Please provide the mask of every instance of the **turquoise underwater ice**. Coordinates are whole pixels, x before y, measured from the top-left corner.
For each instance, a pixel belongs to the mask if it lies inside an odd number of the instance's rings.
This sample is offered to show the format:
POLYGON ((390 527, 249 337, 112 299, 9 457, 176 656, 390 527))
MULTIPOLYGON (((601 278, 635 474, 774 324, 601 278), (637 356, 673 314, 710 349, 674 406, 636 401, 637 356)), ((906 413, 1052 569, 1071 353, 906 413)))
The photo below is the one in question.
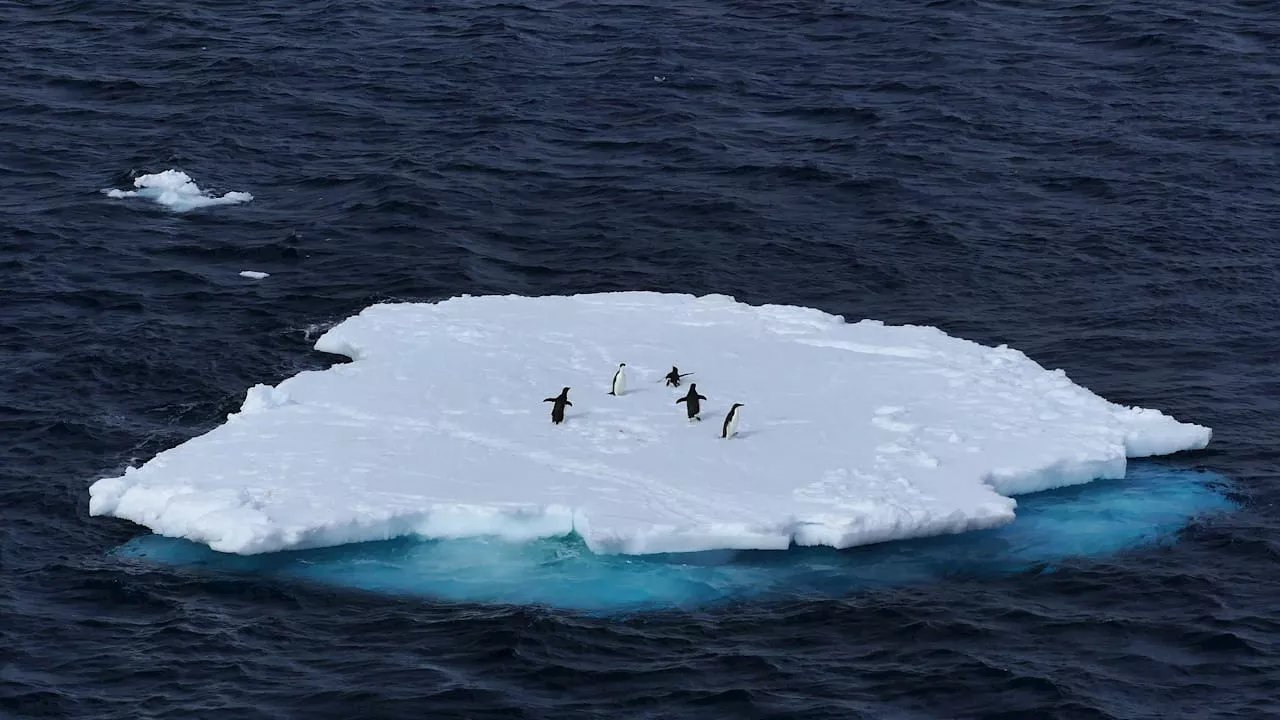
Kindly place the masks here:
POLYGON ((1147 464, 1131 464, 1126 478, 1020 496, 1016 521, 1002 528, 917 540, 897 541, 839 551, 827 548, 796 548, 786 551, 729 551, 643 556, 594 555, 577 536, 514 544, 496 539, 446 540, 401 539, 251 556, 224 554, 185 540, 145 534, 112 551, 120 560, 184 567, 196 572, 308 582, 372 592, 453 601, 547 606, 574 610, 604 612, 703 607, 727 601, 843 597, 868 589, 944 582, 956 578, 995 578, 1028 572, 1051 572, 1056 564, 1076 558, 1102 558, 1131 550, 1175 542, 1180 532, 1196 519, 1231 511, 1237 506, 1227 495, 1227 479, 1213 473, 1147 464))

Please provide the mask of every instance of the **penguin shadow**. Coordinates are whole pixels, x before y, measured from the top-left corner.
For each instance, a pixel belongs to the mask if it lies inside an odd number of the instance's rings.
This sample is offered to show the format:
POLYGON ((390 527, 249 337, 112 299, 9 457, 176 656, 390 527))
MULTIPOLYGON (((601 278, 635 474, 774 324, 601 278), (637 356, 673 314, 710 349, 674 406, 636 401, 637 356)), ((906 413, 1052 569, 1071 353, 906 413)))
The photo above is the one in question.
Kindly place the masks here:
POLYGON ((777 430, 782 426, 799 425, 809 425, 813 421, 801 420, 797 420, 784 419, 766 422, 759 426, 744 429, 740 429, 732 436, 728 439, 740 438, 744 439, 756 436, 762 434, 768 434, 777 430))
POLYGON ((559 423, 549 422, 550 426, 557 429, 564 428, 581 427, 584 422, 590 422, 593 414, 590 410, 575 411, 571 410, 566 412, 563 420, 559 423))
MULTIPOLYGON (((722 428, 720 422, 712 423, 704 421, 705 425, 713 425, 714 429, 714 437, 718 440, 725 440, 746 439, 758 434, 762 430, 754 429, 740 429, 727 437, 722 437, 722 428)), ((692 425, 699 425, 696 421, 689 423, 692 425)))
MULTIPOLYGON (((748 429, 740 428, 726 438, 721 435, 723 429, 722 424, 729 410, 728 406, 721 408, 706 408, 699 415, 703 422, 714 425, 715 431, 715 439, 722 440, 746 439, 763 432, 767 432, 767 428, 752 428, 748 429), (710 417, 716 417, 714 423, 710 422, 710 417)), ((690 425, 699 425, 698 421, 691 421, 690 425)))

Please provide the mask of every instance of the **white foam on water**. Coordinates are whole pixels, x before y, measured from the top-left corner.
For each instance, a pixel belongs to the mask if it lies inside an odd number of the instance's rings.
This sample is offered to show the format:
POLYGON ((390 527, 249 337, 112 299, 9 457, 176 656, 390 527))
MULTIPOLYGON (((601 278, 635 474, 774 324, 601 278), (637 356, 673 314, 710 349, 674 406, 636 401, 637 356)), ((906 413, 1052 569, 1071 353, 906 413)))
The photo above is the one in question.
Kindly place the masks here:
POLYGON ((108 189, 104 191, 108 197, 120 199, 138 197, 148 199, 177 212, 218 205, 228 205, 252 201, 253 197, 249 192, 228 192, 221 196, 207 194, 184 172, 174 169, 170 169, 160 173, 143 175, 134 179, 135 190, 108 189))
POLYGON ((594 553, 642 554, 730 549, 784 549, 794 544, 842 547, 995 527, 1014 519, 1013 495, 1125 476, 1126 458, 1203 448, 1212 432, 1151 410, 1114 405, 1008 347, 987 347, 926 327, 855 323, 808 308, 743 305, 728 297, 629 292, 562 297, 466 296, 434 304, 377 304, 325 332, 316 349, 350 356, 354 362, 251 388, 241 409, 219 427, 91 487, 90 513, 130 519, 163 535, 190 539, 227 553, 254 554, 416 535, 434 539, 491 536, 517 541, 578 533, 594 553), (702 422, 690 422, 678 400, 691 380, 703 396, 702 422), (719 439, 721 419, 734 401, 747 410, 736 438, 719 439), (567 385, 572 403, 562 426, 550 423, 551 397, 567 385), (606 394, 619 361, 627 363, 629 390, 617 398, 606 394), (674 364, 692 374, 678 390, 661 380, 674 364))
POLYGON ((241 277, 258 280, 267 278, 271 275, 265 272, 257 271, 252 271, 246 270, 239 273, 241 277))

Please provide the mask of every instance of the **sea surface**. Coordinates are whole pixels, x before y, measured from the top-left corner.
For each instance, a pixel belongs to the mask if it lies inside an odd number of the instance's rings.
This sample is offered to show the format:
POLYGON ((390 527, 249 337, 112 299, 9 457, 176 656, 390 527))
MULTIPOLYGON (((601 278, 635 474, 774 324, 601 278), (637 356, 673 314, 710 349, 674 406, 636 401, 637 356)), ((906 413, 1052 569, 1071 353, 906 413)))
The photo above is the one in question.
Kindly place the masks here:
POLYGON ((1280 717, 1280 363, 1280 5, 1259 1, 881 1, 415 2, 65 2, 0 0, 0 718, 14 718, 1240 718, 1280 717), (120 552, 149 534, 136 524, 88 515, 87 485, 219 425, 249 388, 336 361, 310 348, 320 331, 376 301, 441 299, 462 293, 557 294, 613 290, 725 293, 745 302, 807 305, 850 318, 931 325, 985 344, 1007 343, 1113 401, 1156 408, 1215 430, 1208 450, 1134 463, 1134 482, 1211 476, 1213 498, 1150 540, 982 573, 952 565, 947 544, 919 550, 951 570, 898 582, 894 548, 827 556, 885 582, 784 584, 769 593, 602 613, 548 600, 545 583, 527 597, 381 592, 263 570, 162 563, 120 552), (251 192, 253 201, 178 212, 148 200, 104 194, 169 168, 183 171, 209 193, 251 192))

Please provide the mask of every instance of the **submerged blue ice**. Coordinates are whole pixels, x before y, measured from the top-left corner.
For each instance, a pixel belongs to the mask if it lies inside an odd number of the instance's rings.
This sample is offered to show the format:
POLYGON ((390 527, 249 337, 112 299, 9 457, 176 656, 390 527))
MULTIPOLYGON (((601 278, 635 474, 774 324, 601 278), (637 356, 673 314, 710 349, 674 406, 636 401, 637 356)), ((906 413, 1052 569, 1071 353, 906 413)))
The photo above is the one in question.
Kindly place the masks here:
POLYGON ((577 538, 560 538, 520 544, 488 539, 431 541, 408 538, 314 550, 244 556, 219 553, 189 541, 149 535, 136 538, 113 551, 118 556, 136 561, 195 567, 207 572, 301 580, 368 591, 445 600, 540 605, 587 611, 618 611, 701 606, 729 600, 840 597, 871 588, 929 583, 957 577, 991 578, 1032 571, 1052 571, 1055 564, 1074 558, 1103 557, 1136 548, 1169 543, 1195 519, 1232 510, 1236 504, 1225 495, 1226 479, 1211 473, 1131 463, 1127 478, 1020 496, 1017 520, 1002 528, 920 540, 893 542, 840 551, 823 548, 796 548, 786 552, 732 551, 641 557, 595 555, 577 538))

